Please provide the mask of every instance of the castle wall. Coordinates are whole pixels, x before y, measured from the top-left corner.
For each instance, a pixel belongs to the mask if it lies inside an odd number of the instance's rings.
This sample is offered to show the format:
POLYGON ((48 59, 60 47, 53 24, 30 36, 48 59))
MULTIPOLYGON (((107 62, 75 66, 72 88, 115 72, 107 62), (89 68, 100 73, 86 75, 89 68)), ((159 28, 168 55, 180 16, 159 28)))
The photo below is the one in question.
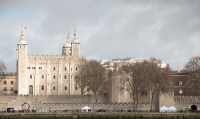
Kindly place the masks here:
POLYGON ((34 89, 34 95, 42 95, 40 94, 47 95, 69 95, 80 94, 80 90, 76 84, 75 81, 75 77, 77 70, 78 72, 78 67, 80 60, 84 59, 84 57, 77 57, 69 56, 71 57, 61 56, 47 56, 49 55, 45 56, 41 55, 43 56, 28 56, 27 66, 28 70, 27 73, 27 77, 28 85, 33 85, 34 89), (44 89, 42 89, 42 86, 44 86, 44 89))
MULTIPOLYGON (((109 78, 109 102, 116 103, 126 103, 133 102, 133 101, 132 97, 128 91, 124 91, 126 90, 119 88, 121 87, 121 83, 120 79, 121 81, 120 75, 119 75, 114 72, 113 72, 112 76, 107 77, 109 78)), ((140 95, 139 93, 139 99, 138 97, 139 103, 150 103, 150 96, 149 94, 145 95, 140 95)))
MULTIPOLYGON (((63 96, 59 95, 55 96, 48 96, 42 95, 38 96, 31 95, 27 96, 0 96, 0 101, 4 103, 0 103, 0 110, 5 110, 6 107, 12 107, 16 109, 16 110, 27 109, 27 107, 25 106, 20 106, 26 102, 29 104, 30 104, 30 109, 43 110, 79 110, 85 106, 88 106, 92 108, 92 110, 96 110, 103 109, 112 111, 117 110, 132 110, 133 108, 133 103, 110 103, 108 102, 108 98, 107 96, 103 96, 99 97, 98 102, 96 105, 94 96, 82 96, 84 97, 78 96, 63 96)), ((150 104, 146 103, 141 103, 139 104, 138 105, 138 110, 148 111, 150 108, 150 104)))
POLYGON ((174 96, 175 106, 177 109, 178 110, 185 110, 186 108, 190 109, 192 105, 196 105, 197 106, 197 110, 200 110, 200 97, 198 96, 174 96))
POLYGON ((171 93, 162 94, 159 99, 159 107, 163 107, 164 106, 169 107, 174 106, 175 108, 174 94, 173 92, 169 92, 171 93))

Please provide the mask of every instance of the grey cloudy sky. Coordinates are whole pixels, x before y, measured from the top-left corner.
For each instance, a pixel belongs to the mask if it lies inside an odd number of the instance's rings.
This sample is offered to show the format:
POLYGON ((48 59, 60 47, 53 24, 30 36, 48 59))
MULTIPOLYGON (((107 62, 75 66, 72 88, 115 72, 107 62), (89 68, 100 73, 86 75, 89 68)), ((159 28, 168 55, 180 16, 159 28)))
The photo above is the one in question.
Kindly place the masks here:
POLYGON ((61 0, 36 0, 32 1, 24 0, 0 0, 0 58, 6 63, 7 71, 16 71, 16 50, 20 32, 22 25, 28 26, 25 35, 28 45, 28 54, 43 55, 60 55, 61 53, 63 44, 67 41, 67 30, 71 30, 70 39, 73 39, 73 27, 77 25, 77 37, 81 44, 81 54, 86 56, 89 59, 95 59, 99 60, 104 58, 109 59, 130 57, 147 58, 153 57, 158 58, 165 62, 169 63, 172 69, 179 69, 183 57, 185 64, 190 57, 194 56, 195 54, 190 43, 187 39, 186 35, 188 35, 196 50, 196 54, 200 52, 200 0, 139 0, 61 0))

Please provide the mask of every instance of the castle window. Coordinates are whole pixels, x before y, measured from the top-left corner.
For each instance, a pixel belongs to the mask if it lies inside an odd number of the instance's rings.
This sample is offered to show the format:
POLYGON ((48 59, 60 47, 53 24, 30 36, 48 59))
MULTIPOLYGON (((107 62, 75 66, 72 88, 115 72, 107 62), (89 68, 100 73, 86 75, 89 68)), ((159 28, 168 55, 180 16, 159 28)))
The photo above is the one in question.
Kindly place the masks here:
POLYGON ((56 76, 54 74, 53 79, 56 79, 56 76))
POLYGON ((11 86, 10 91, 13 91, 13 87, 12 88, 11 86))
POLYGON ((42 85, 41 88, 41 90, 44 90, 44 85, 42 85))
POLYGON ((67 79, 67 76, 65 74, 64 79, 67 79))
POLYGON ((181 90, 179 90, 179 93, 182 94, 184 92, 181 90))
POLYGON ((32 75, 30 75, 30 79, 32 79, 32 75))
POLYGON ((56 69, 54 66, 53 70, 55 71, 56 69))
POLYGON ((76 68, 76 72, 78 70, 77 66, 76 68))
POLYGON ((179 81, 179 85, 182 85, 182 83, 183 82, 179 81))
POLYGON ((54 85, 53 90, 55 90, 55 86, 54 85))
POLYGON ((39 67, 39 69, 42 69, 42 67, 39 67))
POLYGON ((13 85, 13 81, 10 81, 10 84, 13 85))
POLYGON ((3 91, 6 91, 6 88, 4 88, 3 91))
POLYGON ((67 87, 65 85, 65 90, 67 90, 67 87))
POLYGON ((77 83, 75 83, 74 86, 75 86, 75 90, 78 90, 77 83))
POLYGON ((3 84, 6 85, 6 81, 4 81, 3 84))
POLYGON ((32 67, 32 69, 35 69, 35 67, 32 67))
POLYGON ((66 66, 64 70, 66 71, 67 70, 66 66))
POLYGON ((44 79, 44 75, 42 75, 42 79, 44 79))
POLYGON ((31 69, 31 67, 27 67, 27 69, 31 69))

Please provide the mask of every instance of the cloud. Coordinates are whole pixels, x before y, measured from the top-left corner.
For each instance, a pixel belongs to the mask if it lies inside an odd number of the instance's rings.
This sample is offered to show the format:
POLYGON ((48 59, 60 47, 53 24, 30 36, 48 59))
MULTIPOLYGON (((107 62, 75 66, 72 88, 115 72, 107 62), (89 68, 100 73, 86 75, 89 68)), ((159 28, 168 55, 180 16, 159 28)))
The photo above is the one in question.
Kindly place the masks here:
POLYGON ((182 58, 187 62, 189 58, 200 52, 199 46, 200 42, 200 2, 195 0, 189 1, 185 0, 179 1, 132 1, 128 0, 122 1, 94 1, 90 0, 82 1, 77 0, 69 1, 64 1, 60 0, 56 1, 8 1, 0 1, 0 52, 1 50, 0 58, 5 61, 9 71, 15 71, 15 54, 16 45, 19 40, 19 36, 21 25, 26 25, 28 28, 25 35, 28 43, 28 54, 52 54, 57 55, 61 54, 63 44, 67 41, 67 30, 71 30, 70 39, 73 40, 73 27, 77 25, 77 37, 81 44, 81 54, 90 59, 96 59, 98 60, 102 58, 112 59, 116 58, 133 57, 146 58, 155 57, 169 63, 172 69, 179 69, 182 58), (192 47, 188 41, 186 35, 190 35, 191 42, 193 42, 196 52, 194 54, 192 47))

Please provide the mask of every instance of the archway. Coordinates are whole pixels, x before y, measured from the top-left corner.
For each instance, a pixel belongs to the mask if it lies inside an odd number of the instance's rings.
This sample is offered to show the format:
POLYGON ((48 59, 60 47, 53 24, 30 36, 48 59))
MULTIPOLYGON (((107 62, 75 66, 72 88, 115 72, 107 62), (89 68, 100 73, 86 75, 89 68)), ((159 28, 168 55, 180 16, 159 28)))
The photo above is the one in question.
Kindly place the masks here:
POLYGON ((31 85, 29 85, 29 94, 33 94, 33 86, 31 85))
POLYGON ((191 105, 191 111, 193 112, 197 111, 197 106, 195 105, 191 105))
POLYGON ((29 112, 30 110, 30 104, 26 102, 21 105, 21 109, 29 112))

